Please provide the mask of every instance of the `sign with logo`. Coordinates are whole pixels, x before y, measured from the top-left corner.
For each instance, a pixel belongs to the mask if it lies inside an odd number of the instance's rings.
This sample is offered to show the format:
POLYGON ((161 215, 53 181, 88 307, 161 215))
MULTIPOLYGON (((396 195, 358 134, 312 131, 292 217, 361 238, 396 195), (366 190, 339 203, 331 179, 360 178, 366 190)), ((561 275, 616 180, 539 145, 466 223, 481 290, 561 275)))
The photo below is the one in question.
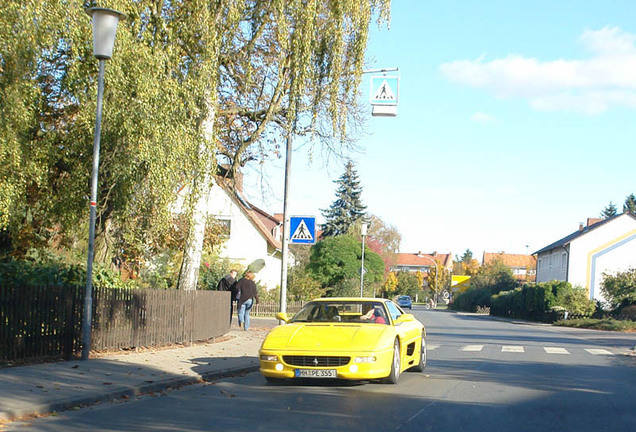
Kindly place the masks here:
POLYGON ((399 76, 371 76, 371 105, 398 105, 399 87, 399 76))
POLYGON ((315 217, 311 216, 292 216, 290 219, 290 243, 295 244, 314 244, 316 241, 316 230, 315 217))

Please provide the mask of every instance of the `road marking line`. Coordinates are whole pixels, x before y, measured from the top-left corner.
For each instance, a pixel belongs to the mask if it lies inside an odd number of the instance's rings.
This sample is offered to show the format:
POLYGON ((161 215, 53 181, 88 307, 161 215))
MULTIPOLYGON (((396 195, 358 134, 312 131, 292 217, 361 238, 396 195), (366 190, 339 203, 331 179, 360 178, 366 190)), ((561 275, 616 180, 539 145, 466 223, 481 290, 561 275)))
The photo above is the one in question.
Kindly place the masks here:
POLYGON ((434 350, 440 347, 439 345, 429 345, 431 344, 427 345, 427 350, 430 351, 434 350))
POLYGON ((462 351, 473 352, 478 352, 482 350, 484 346, 485 345, 467 345, 461 348, 462 351))
POLYGON ((614 355, 611 352, 604 349, 586 349, 584 350, 593 355, 614 355))
POLYGON ((544 347, 544 350, 549 354, 570 354, 565 348, 557 347, 544 347))
POLYGON ((503 346, 501 352, 507 352, 524 353, 525 351, 523 346, 503 346))

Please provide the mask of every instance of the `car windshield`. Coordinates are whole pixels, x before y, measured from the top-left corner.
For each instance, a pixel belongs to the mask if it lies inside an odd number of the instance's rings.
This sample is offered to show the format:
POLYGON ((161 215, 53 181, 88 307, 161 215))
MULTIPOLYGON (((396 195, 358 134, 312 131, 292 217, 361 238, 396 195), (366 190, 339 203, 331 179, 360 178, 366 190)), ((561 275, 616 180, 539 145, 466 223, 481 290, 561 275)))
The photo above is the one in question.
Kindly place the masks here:
POLYGON ((403 296, 399 297, 399 300, 405 301, 409 301, 410 299, 410 297, 408 296, 403 296))
POLYGON ((382 302, 364 301, 317 301, 306 304, 289 322, 337 322, 375 324, 389 324, 387 312, 382 302))

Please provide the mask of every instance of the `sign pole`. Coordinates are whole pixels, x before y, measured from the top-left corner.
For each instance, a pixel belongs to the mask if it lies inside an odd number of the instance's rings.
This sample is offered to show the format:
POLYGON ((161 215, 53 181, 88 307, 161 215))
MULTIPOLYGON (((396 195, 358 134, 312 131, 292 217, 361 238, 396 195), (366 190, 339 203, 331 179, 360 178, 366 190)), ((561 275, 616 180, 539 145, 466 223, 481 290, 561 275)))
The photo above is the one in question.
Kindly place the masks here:
POLYGON ((288 131, 286 147, 285 180, 283 206, 283 229, 282 248, 280 298, 280 312, 286 313, 287 304, 286 300, 287 290, 288 256, 288 241, 290 234, 288 211, 288 195, 290 187, 290 176, 292 149, 294 127, 293 127, 288 131))

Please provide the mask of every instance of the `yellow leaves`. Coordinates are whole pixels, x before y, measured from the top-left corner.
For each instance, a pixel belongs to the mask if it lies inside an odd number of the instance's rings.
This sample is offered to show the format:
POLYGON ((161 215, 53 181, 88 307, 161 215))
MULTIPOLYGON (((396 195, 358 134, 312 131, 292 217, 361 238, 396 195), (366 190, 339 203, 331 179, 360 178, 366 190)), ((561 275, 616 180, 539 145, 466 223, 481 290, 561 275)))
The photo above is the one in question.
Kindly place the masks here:
POLYGON ((392 293, 396 291, 398 284, 398 279, 395 273, 393 272, 389 272, 385 281, 383 285, 383 289, 388 293, 392 293))

